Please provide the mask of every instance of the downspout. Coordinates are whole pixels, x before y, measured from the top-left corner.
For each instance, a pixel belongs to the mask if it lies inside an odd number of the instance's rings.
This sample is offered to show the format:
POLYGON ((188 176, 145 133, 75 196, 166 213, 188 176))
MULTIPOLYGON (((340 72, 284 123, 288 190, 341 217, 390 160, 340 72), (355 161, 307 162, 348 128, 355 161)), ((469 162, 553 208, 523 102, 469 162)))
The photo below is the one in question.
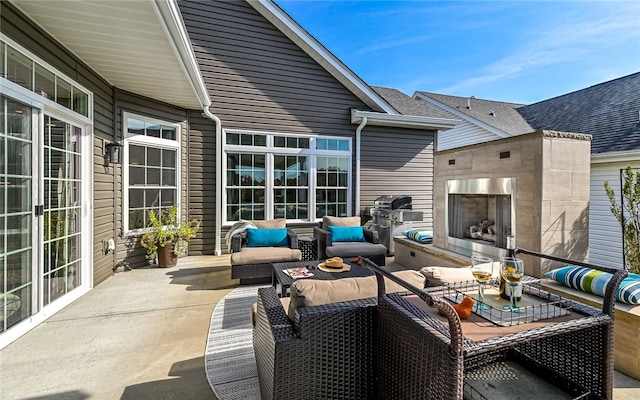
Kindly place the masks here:
POLYGON ((178 4, 178 0, 159 0, 150 2, 169 38, 189 80, 203 108, 204 115, 215 122, 216 126, 216 194, 216 209, 215 248, 215 255, 221 256, 221 220, 222 206, 221 202, 222 184, 220 177, 222 147, 221 142, 222 132, 220 119, 209 110, 211 103, 195 54, 192 48, 192 44, 182 17, 178 4))
POLYGON ((361 122, 356 129, 356 188, 355 186, 356 193, 355 195, 356 215, 360 217, 360 208, 361 198, 360 194, 361 178, 360 174, 361 172, 360 160, 361 158, 360 154, 361 142, 361 135, 362 129, 366 126, 368 119, 366 116, 363 116, 361 122))
POLYGON ((214 121, 216 126, 215 130, 216 140, 216 188, 215 235, 215 247, 214 254, 219 257, 222 253, 221 248, 221 234, 222 228, 221 224, 222 208, 222 175, 220 172, 222 169, 222 137, 221 120, 209 110, 209 106, 205 105, 203 109, 205 116, 214 121))

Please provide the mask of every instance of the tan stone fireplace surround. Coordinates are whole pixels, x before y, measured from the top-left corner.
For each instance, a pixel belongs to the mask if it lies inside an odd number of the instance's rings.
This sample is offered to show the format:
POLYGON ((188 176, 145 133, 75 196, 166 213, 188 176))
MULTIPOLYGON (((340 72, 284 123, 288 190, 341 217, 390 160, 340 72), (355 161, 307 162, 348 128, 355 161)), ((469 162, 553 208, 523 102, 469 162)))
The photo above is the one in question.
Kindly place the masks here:
MULTIPOLYGON (((435 153, 434 224, 433 246, 466 256, 482 252, 494 257, 504 254, 504 250, 491 243, 469 246, 449 236, 448 192, 452 182, 466 182, 476 180, 495 182, 509 182, 513 212, 508 229, 514 231, 517 246, 579 261, 588 261, 588 215, 590 184, 590 155, 591 135, 551 131, 537 131, 532 133, 435 153)), ((540 278, 544 272, 558 266, 551 262, 524 256, 526 273, 540 278)))

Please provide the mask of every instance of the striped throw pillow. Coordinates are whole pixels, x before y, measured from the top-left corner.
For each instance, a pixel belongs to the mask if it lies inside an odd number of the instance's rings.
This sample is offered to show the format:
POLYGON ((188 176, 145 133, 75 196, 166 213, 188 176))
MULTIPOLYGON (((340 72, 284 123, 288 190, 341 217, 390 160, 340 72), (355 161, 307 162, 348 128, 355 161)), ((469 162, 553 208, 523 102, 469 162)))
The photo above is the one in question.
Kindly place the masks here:
POLYGON ((402 232, 402 234, 408 238, 421 243, 431 243, 433 236, 433 231, 429 230, 426 230, 418 228, 413 228, 415 229, 410 229, 402 232))
MULTIPOLYGON (((553 279, 563 285, 569 287, 589 293, 604 296, 607 285, 612 275, 608 273, 601 271, 584 267, 574 266, 567 266, 544 273, 549 278, 553 279)), ((616 300, 623 303, 636 305, 640 303, 640 275, 631 273, 621 283, 616 294, 616 300)))

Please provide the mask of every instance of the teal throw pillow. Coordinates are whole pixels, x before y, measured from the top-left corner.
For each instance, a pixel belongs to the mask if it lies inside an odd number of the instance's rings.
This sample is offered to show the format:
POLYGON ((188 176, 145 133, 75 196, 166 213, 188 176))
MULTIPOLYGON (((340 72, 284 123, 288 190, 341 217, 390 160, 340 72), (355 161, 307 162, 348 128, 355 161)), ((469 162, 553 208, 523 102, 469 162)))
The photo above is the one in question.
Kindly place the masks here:
MULTIPOLYGON (((576 266, 567 266, 550 271, 545 273, 546 276, 556 281, 565 286, 604 297, 607 285, 613 274, 589 268, 576 266)), ((636 305, 640 303, 640 274, 629 273, 619 286, 616 295, 616 300, 623 303, 636 305)))
POLYGON ((249 228, 247 231, 247 247, 284 247, 288 246, 287 228, 262 229, 256 228, 249 228))
POLYGON ((328 228, 332 235, 332 242, 361 242, 365 241, 364 234, 362 226, 345 227, 339 226, 329 226, 328 228))

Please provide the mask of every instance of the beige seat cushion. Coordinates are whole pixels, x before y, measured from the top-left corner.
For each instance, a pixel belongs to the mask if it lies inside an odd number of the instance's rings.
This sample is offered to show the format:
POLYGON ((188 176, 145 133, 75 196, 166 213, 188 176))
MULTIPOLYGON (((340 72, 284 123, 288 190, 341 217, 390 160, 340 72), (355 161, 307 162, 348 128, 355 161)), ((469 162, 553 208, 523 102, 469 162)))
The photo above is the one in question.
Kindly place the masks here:
MULTIPOLYGON (((451 283, 473 281, 475 280, 471 271, 471 267, 448 267, 430 266, 421 268, 420 271, 426 278, 426 286, 431 287, 440 286, 451 283)), ((493 262, 492 275, 493 278, 499 278, 500 270, 500 262, 493 262)))
MULTIPOLYGON (((377 280, 375 275, 365 277, 357 277, 332 280, 321 280, 307 279, 295 281, 291 287, 291 299, 288 312, 289 317, 293 320, 297 308, 306 307, 376 297, 377 295, 377 280)), ((415 270, 407 270, 403 271, 394 272, 394 275, 419 288, 423 288, 425 283, 424 275, 415 270)), ((385 288, 387 293, 407 291, 407 289, 385 278, 385 288)))
POLYGON ((286 220, 284 219, 273 219, 271 220, 253 220, 249 222, 253 223, 257 228, 262 229, 274 229, 285 228, 286 226, 286 220))
POLYGON ((475 280, 470 267, 442 267, 430 266, 421 268, 420 271, 426 278, 426 286, 431 287, 444 285, 450 283, 471 281, 475 280))
POLYGON ((351 217, 340 217, 324 216, 323 218, 322 229, 327 230, 329 226, 340 226, 344 227, 361 226, 361 218, 357 216, 351 217))
POLYGON ((231 265, 237 265, 258 264, 278 262, 300 261, 302 258, 301 250, 297 249, 291 249, 287 247, 243 247, 241 251, 236 253, 231 253, 231 265))

